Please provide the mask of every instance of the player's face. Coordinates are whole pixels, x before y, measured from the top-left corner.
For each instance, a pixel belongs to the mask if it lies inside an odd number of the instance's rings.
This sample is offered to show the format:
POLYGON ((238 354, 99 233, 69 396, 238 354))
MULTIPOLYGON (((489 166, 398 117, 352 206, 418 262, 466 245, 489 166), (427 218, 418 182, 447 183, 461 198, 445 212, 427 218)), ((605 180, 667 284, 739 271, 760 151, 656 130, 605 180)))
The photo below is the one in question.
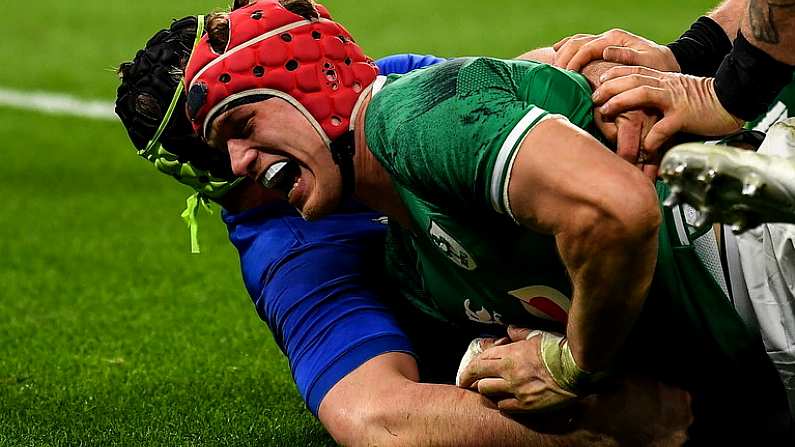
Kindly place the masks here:
POLYGON ((247 176, 266 187, 283 193, 285 199, 301 213, 304 218, 309 220, 321 217, 333 211, 340 201, 342 185, 341 175, 324 142, 306 118, 286 101, 276 98, 236 107, 224 113, 212 123, 209 141, 213 147, 228 150, 233 171, 236 175, 247 176))

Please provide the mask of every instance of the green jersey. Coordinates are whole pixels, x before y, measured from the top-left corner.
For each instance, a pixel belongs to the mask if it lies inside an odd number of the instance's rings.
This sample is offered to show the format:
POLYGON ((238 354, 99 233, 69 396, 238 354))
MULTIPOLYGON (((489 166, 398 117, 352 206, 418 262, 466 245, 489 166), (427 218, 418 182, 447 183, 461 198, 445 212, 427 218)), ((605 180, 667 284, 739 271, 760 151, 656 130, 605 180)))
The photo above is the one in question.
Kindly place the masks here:
MULTIPOLYGON (((552 116, 563 116, 575 125, 593 134, 591 90, 582 75, 538 63, 479 58, 454 60, 407 74, 378 79, 365 119, 365 134, 369 147, 388 172, 411 217, 412 232, 391 225, 386 269, 394 274, 399 292, 416 306, 434 317, 480 333, 508 324, 564 332, 572 294, 571 282, 557 252, 554 238, 519 226, 512 215, 507 190, 514 159, 524 136, 540 122, 552 116)), ((687 225, 688 217, 679 209, 664 210, 657 270, 651 294, 619 363, 624 367, 668 379, 694 390, 719 386, 710 372, 741 368, 745 375, 773 384, 767 399, 775 400, 777 375, 765 357, 760 340, 746 329, 718 284, 697 257, 692 242, 701 235, 687 225), (689 362, 704 367, 698 374, 681 367, 689 362)), ((706 392, 713 403, 720 399, 717 389, 706 392)), ((664 185, 658 185, 659 194, 666 194, 664 185)), ((752 394, 748 402, 761 399, 752 394)))
POLYGON ((746 127, 755 130, 765 132, 774 124, 787 118, 795 116, 795 75, 793 81, 783 89, 767 112, 755 120, 749 123, 746 127))
POLYGON ((411 75, 390 77, 383 91, 374 96, 367 114, 366 127, 368 144, 393 177, 401 197, 409 209, 418 233, 411 240, 426 293, 423 297, 408 296, 415 304, 436 317, 458 323, 506 324, 523 322, 531 316, 534 324, 543 322, 564 323, 570 302, 571 289, 566 271, 556 254, 554 238, 524 230, 512 221, 506 193, 512 162, 523 136, 539 122, 554 113, 565 114, 580 127, 587 128, 591 126, 590 95, 587 81, 578 75, 535 63, 509 63, 487 59, 466 60, 462 59, 431 67, 411 75), (539 96, 539 91, 543 96, 529 103, 519 98, 539 96))

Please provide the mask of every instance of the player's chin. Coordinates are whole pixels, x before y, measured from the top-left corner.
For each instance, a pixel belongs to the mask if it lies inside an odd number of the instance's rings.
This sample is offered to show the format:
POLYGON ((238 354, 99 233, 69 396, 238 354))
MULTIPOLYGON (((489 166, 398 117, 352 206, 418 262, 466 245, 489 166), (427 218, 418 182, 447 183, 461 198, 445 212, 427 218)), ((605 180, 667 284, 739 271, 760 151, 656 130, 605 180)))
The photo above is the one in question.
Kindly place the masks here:
POLYGON ((308 221, 316 220, 338 211, 342 200, 342 184, 341 179, 337 176, 327 176, 318 177, 312 176, 306 176, 302 177, 307 181, 304 185, 304 199, 301 206, 296 206, 304 219, 308 221))
POLYGON ((307 200, 299 210, 300 213, 303 218, 308 221, 312 221, 320 219, 332 213, 337 210, 339 203, 339 198, 329 197, 317 197, 314 195, 307 199, 307 200))

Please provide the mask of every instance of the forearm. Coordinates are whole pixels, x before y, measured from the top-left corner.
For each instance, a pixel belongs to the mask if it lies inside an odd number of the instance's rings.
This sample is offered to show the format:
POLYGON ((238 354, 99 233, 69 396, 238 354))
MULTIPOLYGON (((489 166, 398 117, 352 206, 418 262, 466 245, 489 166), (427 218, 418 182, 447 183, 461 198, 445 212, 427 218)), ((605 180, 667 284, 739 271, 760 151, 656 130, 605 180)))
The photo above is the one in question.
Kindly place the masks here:
MULTIPOLYGON (((547 424, 543 433, 534 430, 534 421, 530 420, 521 423, 500 412, 491 400, 475 392, 450 385, 419 383, 416 363, 412 357, 403 353, 387 353, 371 359, 343 378, 330 390, 321 403, 318 415, 321 421, 338 443, 348 446, 368 445, 422 446, 426 445, 451 446, 519 446, 523 445, 542 446, 574 446, 588 444, 606 437, 592 434, 591 430, 598 430, 606 425, 601 417, 605 405, 610 405, 617 399, 587 400, 577 415, 581 423, 576 426, 568 423, 574 415, 564 414, 555 421, 548 419, 546 423, 563 423, 564 429, 551 434, 547 424)), ((620 424, 610 424, 610 428, 625 426, 638 430, 637 421, 628 418, 620 424)))
POLYGON ((561 259, 566 266, 574 287, 567 332, 575 359, 579 367, 586 370, 604 369, 632 326, 647 292, 655 265, 658 227, 661 219, 656 195, 652 184, 641 172, 612 153, 591 136, 561 120, 548 120, 538 125, 525 139, 517 155, 509 188, 510 204, 518 221, 530 229, 555 236, 561 259))
MULTIPOLYGON (((594 226, 586 224, 569 232, 557 233, 556 238, 561 256, 569 271, 574 287, 574 291, 567 329, 567 335, 575 359, 581 368, 590 371, 597 371, 607 367, 610 360, 623 343, 637 316, 650 286, 657 254, 657 216, 632 216, 650 224, 647 232, 642 228, 632 228, 630 232, 623 226, 629 222, 617 214, 605 213, 595 204, 584 204, 582 212, 586 215, 572 221, 584 222, 601 222, 594 226)), ((594 90, 601 84, 600 76, 619 64, 603 61, 594 61, 583 67, 582 72, 594 90)), ((633 204, 625 203, 627 209, 634 209, 633 204)), ((621 192, 617 190, 615 198, 621 197, 621 192)), ((638 205, 637 210, 643 210, 644 206, 638 205)))
POLYGON ((749 0, 747 11, 743 16, 741 28, 743 34, 750 43, 765 52, 778 61, 790 65, 795 65, 795 0, 749 0))
POLYGON ((543 433, 533 430, 531 421, 526 425, 508 417, 497 409, 494 403, 487 398, 475 392, 448 385, 408 382, 394 391, 394 398, 382 407, 381 415, 370 426, 375 430, 366 430, 370 437, 359 442, 364 445, 422 446, 426 445, 473 446, 571 446, 600 444, 611 445, 607 436, 595 434, 583 428, 569 426, 570 416, 564 415, 551 423, 565 426, 565 430, 543 433))
POLYGON ((657 251, 657 227, 654 216, 648 216, 649 225, 646 231, 635 229, 626 232, 629 236, 622 238, 611 237, 607 232, 624 231, 620 222, 588 233, 560 234, 557 238, 560 253, 569 270, 574 288, 567 328, 567 336, 575 359, 581 368, 588 371, 601 371, 609 368, 611 360, 623 344, 637 317, 648 292, 653 277, 657 251))

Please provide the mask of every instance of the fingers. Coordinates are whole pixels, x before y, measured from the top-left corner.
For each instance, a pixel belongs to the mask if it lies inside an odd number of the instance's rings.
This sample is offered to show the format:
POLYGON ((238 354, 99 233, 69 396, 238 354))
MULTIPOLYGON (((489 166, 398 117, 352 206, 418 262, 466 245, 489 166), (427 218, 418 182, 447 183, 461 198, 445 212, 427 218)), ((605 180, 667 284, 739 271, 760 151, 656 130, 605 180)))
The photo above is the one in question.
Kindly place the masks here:
POLYGON ((525 412, 527 411, 524 407, 519 401, 518 399, 514 398, 507 398, 509 399, 504 399, 497 402, 497 406, 501 411, 509 413, 516 412, 525 412))
POLYGON ((496 340, 493 338, 482 338, 478 339, 478 345, 481 352, 486 349, 487 349, 492 346, 495 345, 496 340))
POLYGON ((561 47, 567 43, 572 39, 576 39, 584 37, 595 37, 595 35, 589 34, 585 34, 581 33, 579 34, 574 34, 576 35, 566 37, 555 43, 552 48, 556 51, 558 51, 561 47))
POLYGON ((498 339, 493 343, 493 346, 501 346, 509 344, 511 341, 509 337, 502 337, 498 339))
POLYGON ((603 83, 618 78, 625 77, 631 75, 638 75, 660 79, 665 76, 665 73, 650 68, 639 66, 634 66, 622 65, 620 66, 612 67, 603 74, 600 78, 600 82, 603 83))
POLYGON ((570 38, 556 50, 555 61, 555 66, 566 69, 570 61, 578 52, 583 45, 597 38, 597 36, 589 35, 577 35, 570 38))
POLYGON ((490 338, 482 338, 479 342, 481 350, 484 351, 493 347, 498 346, 504 345, 510 343, 510 339, 507 337, 502 337, 498 339, 490 338))
POLYGON ((556 42, 553 46, 552 45, 553 50, 557 51, 572 38, 572 36, 568 36, 556 42))
POLYGON ((658 175, 659 165, 657 164, 641 164, 639 167, 646 177, 650 179, 652 182, 656 181, 658 175))
POLYGON ((567 63, 566 68, 570 70, 579 71, 586 65, 592 61, 603 59, 603 50, 614 43, 605 38, 601 36, 601 38, 592 39, 582 45, 567 63))
POLYGON ((669 116, 664 118, 653 126, 644 140, 643 145, 648 151, 656 151, 669 139, 677 132, 682 129, 683 125, 676 116, 669 116))
POLYGON ((650 60, 644 60, 650 58, 643 58, 644 54, 637 50, 627 47, 609 46, 604 48, 602 54, 602 58, 606 61, 630 66, 641 65, 646 66, 650 65, 654 62, 650 60))
POLYGON ((570 59, 566 67, 570 70, 580 71, 585 66, 592 61, 604 59, 604 53, 607 48, 624 48, 638 43, 641 40, 636 36, 623 30, 617 29, 613 29, 602 34, 594 39, 584 41, 577 52, 570 59))
POLYGON ((462 372, 460 377, 459 386, 463 388, 469 388, 477 381, 486 378, 496 378, 500 377, 504 368, 504 363, 501 358, 487 358, 484 353, 472 360, 462 372))
POLYGON ((640 74, 631 74, 625 76, 612 79, 606 81, 601 84, 592 95, 592 99, 595 104, 602 104, 606 102, 617 95, 639 87, 650 87, 658 89, 662 88, 662 81, 657 78, 640 74))
POLYGON ((512 394, 508 381, 502 378, 485 378, 477 381, 477 389, 479 393, 492 398, 512 394))
MULTIPOLYGON (((620 91, 602 105, 599 109, 602 114, 609 118, 628 111, 640 109, 655 109, 664 112, 670 109, 671 104, 665 90, 647 85, 642 85, 634 87, 629 86, 625 91, 620 91)), ((652 149, 648 146, 643 146, 647 149, 652 149)))
POLYGON ((509 325, 507 331, 509 339, 514 342, 519 341, 526 340, 528 336, 532 332, 531 329, 518 327, 517 326, 509 325))
POLYGON ((617 154, 623 159, 631 163, 637 163, 641 151, 641 147, 643 124, 642 119, 626 118, 621 120, 617 121, 617 154))
POLYGON ((611 47, 621 47, 637 45, 641 45, 649 46, 648 42, 628 32, 618 29, 613 29, 597 36, 589 35, 578 35, 558 42, 554 48, 557 53, 556 62, 556 66, 570 70, 579 71, 590 62, 603 59, 603 54, 606 48, 611 47))

